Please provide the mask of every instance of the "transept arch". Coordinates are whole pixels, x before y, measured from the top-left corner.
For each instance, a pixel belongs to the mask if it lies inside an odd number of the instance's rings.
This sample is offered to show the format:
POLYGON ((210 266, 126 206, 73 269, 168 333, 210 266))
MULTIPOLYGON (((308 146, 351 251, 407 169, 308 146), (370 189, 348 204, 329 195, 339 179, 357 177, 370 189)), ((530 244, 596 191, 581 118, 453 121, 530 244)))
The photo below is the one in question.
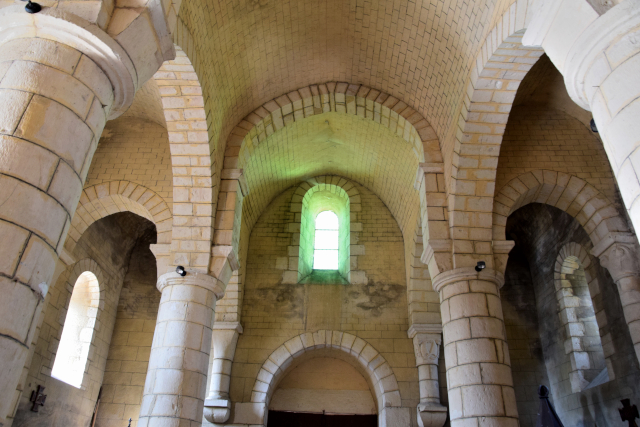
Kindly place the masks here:
MULTIPOLYGON (((319 350, 328 350, 339 356, 346 356, 348 361, 355 362, 360 371, 369 380, 377 401, 379 415, 386 408, 401 407, 401 395, 396 377, 387 361, 372 345, 363 339, 342 331, 319 330, 315 332, 308 332, 290 339, 271 353, 260 369, 251 396, 251 403, 264 405, 265 416, 270 399, 277 387, 278 383, 284 376, 291 365, 300 358, 305 356, 309 357, 319 350)), ((322 353, 323 357, 328 354, 322 353)))
POLYGON ((197 268, 208 269, 211 257, 210 248, 213 230, 214 213, 212 209, 217 191, 215 171, 213 167, 213 153, 210 147, 202 91, 198 77, 189 58, 180 47, 176 46, 176 59, 164 62, 154 77, 155 81, 159 88, 168 132, 173 170, 173 239, 177 241, 175 247, 175 260, 182 265, 197 268))
POLYGON ((68 236, 64 246, 65 250, 69 253, 73 253, 75 246, 89 226, 98 220, 114 213, 130 211, 150 221, 155 224, 157 233, 157 243, 162 244, 170 244, 172 235, 171 225, 172 221, 172 215, 168 205, 163 198, 153 191, 141 185, 127 181, 114 181, 90 186, 84 189, 82 193, 70 227, 68 236))
MULTIPOLYGON (((513 3, 487 37, 476 58, 458 121, 458 126, 452 128, 451 162, 446 162, 447 189, 452 196, 449 205, 451 212, 451 239, 466 241, 467 244, 458 244, 454 252, 456 267, 475 266, 475 253, 486 253, 487 249, 485 242, 491 242, 491 213, 495 188, 495 177, 502 138, 517 89, 526 74, 544 52, 540 47, 523 47, 521 39, 531 14, 526 2, 518 1, 513 3)), ((494 252, 504 252, 505 248, 498 248, 494 247, 494 252)))

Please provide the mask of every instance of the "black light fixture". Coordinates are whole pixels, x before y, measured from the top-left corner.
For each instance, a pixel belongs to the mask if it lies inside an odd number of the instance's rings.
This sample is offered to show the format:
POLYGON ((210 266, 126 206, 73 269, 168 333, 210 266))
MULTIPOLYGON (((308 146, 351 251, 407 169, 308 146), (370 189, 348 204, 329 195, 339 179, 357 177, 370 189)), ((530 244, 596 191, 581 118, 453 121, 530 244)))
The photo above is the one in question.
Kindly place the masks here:
POLYGON ((186 276, 187 273, 184 267, 182 266, 177 266, 176 271, 176 273, 183 277, 186 276))
POLYGON ((590 127, 593 133, 598 133, 598 130, 595 122, 593 118, 590 121, 590 127))
POLYGON ((25 5, 25 10, 27 13, 34 14, 40 12, 42 8, 40 4, 33 2, 30 0, 28 0, 28 2, 26 6, 25 5))
POLYGON ((479 272, 486 268, 486 263, 483 261, 478 261, 476 267, 475 265, 475 269, 478 273, 479 272))

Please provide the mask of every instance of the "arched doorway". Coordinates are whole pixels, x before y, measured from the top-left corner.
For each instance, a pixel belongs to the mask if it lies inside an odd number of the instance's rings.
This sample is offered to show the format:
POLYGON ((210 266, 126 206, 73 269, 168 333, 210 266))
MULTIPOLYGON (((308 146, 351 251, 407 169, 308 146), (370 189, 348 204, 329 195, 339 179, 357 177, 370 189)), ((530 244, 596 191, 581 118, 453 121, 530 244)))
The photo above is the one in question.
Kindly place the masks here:
POLYGON ((278 385, 269 403, 268 427, 296 427, 300 426, 311 427, 340 427, 344 426, 363 427, 377 427, 377 410, 374 396, 366 379, 356 368, 349 363, 336 357, 314 357, 303 361, 290 368, 278 385))

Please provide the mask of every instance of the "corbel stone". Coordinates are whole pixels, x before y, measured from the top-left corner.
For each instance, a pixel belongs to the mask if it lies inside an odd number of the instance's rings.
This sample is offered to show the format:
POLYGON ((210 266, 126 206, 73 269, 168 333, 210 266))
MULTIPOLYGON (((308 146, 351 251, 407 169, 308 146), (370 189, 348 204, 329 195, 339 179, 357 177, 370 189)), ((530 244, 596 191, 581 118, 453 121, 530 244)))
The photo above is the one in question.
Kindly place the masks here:
MULTIPOLYGON (((226 245, 224 246, 213 246, 212 251, 210 269, 210 274, 217 278, 224 291, 234 271, 238 270, 240 266, 237 253, 232 246, 226 245)), ((222 298, 223 295, 218 298, 222 298)))
POLYGON ((204 416, 210 423, 219 424, 226 423, 229 419, 231 411, 231 402, 229 393, 231 369, 239 336, 244 331, 239 322, 217 322, 213 325, 212 338, 212 348, 211 352, 212 356, 211 377, 208 396, 205 400, 204 405, 204 416))

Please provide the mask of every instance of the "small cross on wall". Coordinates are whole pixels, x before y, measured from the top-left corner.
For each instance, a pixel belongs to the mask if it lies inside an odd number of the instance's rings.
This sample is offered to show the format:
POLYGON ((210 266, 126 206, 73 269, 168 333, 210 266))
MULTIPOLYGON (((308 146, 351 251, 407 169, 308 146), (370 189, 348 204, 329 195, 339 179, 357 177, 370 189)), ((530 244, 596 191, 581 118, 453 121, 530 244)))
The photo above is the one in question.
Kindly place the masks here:
POLYGON ((636 418, 640 418, 640 416, 636 405, 630 405, 630 399, 624 399, 620 401, 623 405, 623 408, 619 408, 619 411, 622 421, 628 421, 630 427, 638 427, 635 421, 636 418))
POLYGON ((43 394, 45 387, 38 385, 37 390, 33 390, 29 401, 33 403, 31 410, 31 411, 36 412, 38 412, 39 408, 39 406, 44 406, 45 401, 47 396, 43 394))

